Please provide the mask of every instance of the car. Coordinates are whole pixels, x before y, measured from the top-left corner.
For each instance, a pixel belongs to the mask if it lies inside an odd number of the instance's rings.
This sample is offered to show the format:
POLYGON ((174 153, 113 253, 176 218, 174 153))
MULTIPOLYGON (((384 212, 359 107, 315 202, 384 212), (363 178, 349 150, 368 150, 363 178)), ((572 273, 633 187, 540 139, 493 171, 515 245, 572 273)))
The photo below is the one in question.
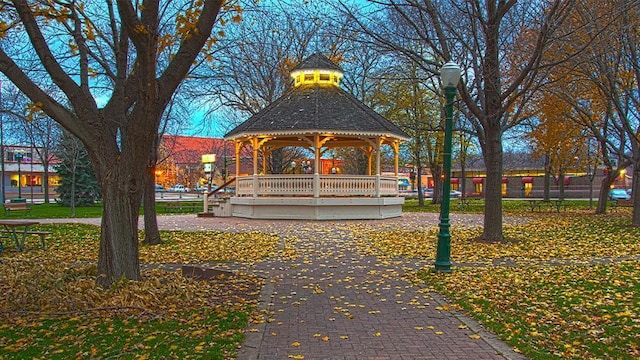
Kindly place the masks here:
POLYGON ((155 184, 155 192, 165 192, 166 190, 163 186, 159 184, 155 184))
MULTIPOLYGON (((434 192, 433 188, 423 188, 425 198, 432 198, 433 196, 433 192, 434 192)), ((463 194, 459 191, 455 190, 451 190, 450 193, 450 198, 460 198, 462 195, 463 194)))
POLYGON ((189 189, 183 185, 177 184, 173 186, 168 190, 174 192, 178 192, 185 193, 189 191, 189 189))
POLYGON ((611 189, 609 192, 609 199, 612 200, 630 200, 631 198, 630 194, 629 194, 623 189, 611 189))

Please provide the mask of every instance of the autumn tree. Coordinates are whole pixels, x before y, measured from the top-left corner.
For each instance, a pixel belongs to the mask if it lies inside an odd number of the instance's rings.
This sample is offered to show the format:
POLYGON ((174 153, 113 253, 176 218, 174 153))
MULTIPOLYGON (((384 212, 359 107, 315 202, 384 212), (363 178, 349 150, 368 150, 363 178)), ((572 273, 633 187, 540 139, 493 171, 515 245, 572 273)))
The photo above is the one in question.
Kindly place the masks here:
MULTIPOLYGON (((410 162, 416 170, 417 187, 420 189, 427 184, 422 184, 423 168, 429 168, 434 179, 434 193, 432 199, 432 203, 439 203, 441 199, 440 175, 443 173, 442 154, 444 140, 442 133, 444 124, 442 123, 439 108, 439 104, 433 90, 435 84, 431 83, 430 79, 425 79, 424 74, 420 74, 420 69, 412 63, 400 62, 397 66, 384 70, 383 77, 387 80, 378 87, 376 100, 378 111, 405 131, 411 138, 408 142, 402 145, 410 155, 410 162)), ((419 205, 424 206, 424 194, 419 190, 418 197, 419 205)))
MULTIPOLYGON (((577 11, 573 12, 568 23, 566 32, 570 34, 569 41, 563 46, 552 47, 550 53, 552 57, 579 49, 584 50, 579 52, 567 62, 554 67, 553 77, 557 80, 551 86, 545 87, 545 92, 552 92, 556 99, 570 106, 569 118, 578 126, 588 129, 590 138, 596 139, 600 153, 598 157, 605 164, 606 174, 601 183, 599 199, 596 212, 602 213, 606 212, 607 198, 610 187, 623 169, 633 164, 635 180, 640 173, 635 173, 640 167, 640 144, 638 136, 640 129, 640 103, 638 96, 640 77, 640 51, 638 47, 640 18, 640 4, 635 1, 606 2, 589 0, 576 3, 577 11)), ((638 201, 634 201, 633 224, 640 227, 640 208, 638 201)), ((634 182, 634 200, 640 200, 638 185, 634 182)))
MULTIPOLYGON (((340 38, 327 29, 329 17, 323 16, 331 9, 326 8, 320 3, 310 3, 300 4, 296 2, 280 1, 281 2, 247 4, 243 12, 243 21, 230 23, 225 30, 225 38, 221 39, 215 60, 207 67, 201 67, 190 76, 197 81, 190 83, 190 91, 210 114, 224 112, 236 112, 235 116, 225 116, 221 121, 219 116, 209 116, 217 127, 231 129, 241 121, 257 113, 282 96, 292 85, 290 74, 292 68, 305 58, 318 51, 333 59, 340 59, 339 43, 340 38)), ((299 162, 310 155, 299 148, 287 147, 269 150, 267 166, 270 173, 283 173, 288 171, 292 162, 299 162)))
POLYGON ((587 143, 584 129, 569 120, 572 109, 564 102, 547 92, 543 93, 539 101, 538 121, 534 129, 529 133, 528 137, 534 145, 534 155, 545 158, 545 187, 544 198, 548 201, 550 197, 549 188, 549 180, 553 170, 556 174, 559 191, 558 197, 564 200, 564 178, 567 170, 576 167, 580 154, 584 152, 584 147, 587 143))
POLYGON ((0 52, 0 71, 26 95, 40 109, 81 141, 89 154, 102 190, 103 209, 97 283, 108 287, 113 281, 123 278, 138 280, 140 276, 138 249, 138 216, 144 184, 144 170, 148 164, 162 114, 175 91, 204 47, 213 44, 211 34, 223 1, 172 1, 144 0, 137 4, 124 0, 85 3, 77 1, 34 2, 25 0, 3 1, 0 8, 2 45, 0 52), (57 88, 53 93, 44 90, 45 85, 57 88))
POLYGON ((384 0, 377 3, 387 9, 388 16, 376 19, 377 11, 367 17, 357 16, 345 6, 345 10, 355 24, 383 49, 409 58, 430 74, 437 75, 442 64, 451 60, 458 62, 463 69, 463 79, 457 90, 462 101, 458 107, 471 122, 481 148, 486 168, 484 226, 482 238, 489 241, 503 241, 502 222, 502 203, 501 182, 503 170, 503 134, 524 120, 519 111, 539 84, 540 74, 549 64, 542 61, 544 52, 552 42, 558 41, 558 32, 573 2, 568 0, 556 0, 529 2, 501 1, 448 1, 384 0), (426 53, 418 53, 405 45, 418 39, 431 49, 426 53), (395 21, 406 22, 408 31, 397 34, 389 24, 395 21))

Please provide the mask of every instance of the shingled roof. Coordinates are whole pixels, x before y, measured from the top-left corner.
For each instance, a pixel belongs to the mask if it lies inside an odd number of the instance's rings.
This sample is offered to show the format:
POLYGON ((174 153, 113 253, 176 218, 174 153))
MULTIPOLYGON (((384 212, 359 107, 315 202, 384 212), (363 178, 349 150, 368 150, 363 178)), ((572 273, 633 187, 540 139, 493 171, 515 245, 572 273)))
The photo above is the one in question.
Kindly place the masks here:
POLYGON ((325 56, 320 53, 316 53, 302 61, 291 70, 293 72, 299 70, 304 70, 317 69, 343 72, 342 68, 329 59, 325 56))
MULTIPOLYGON (((295 135, 317 133, 332 133, 338 135, 373 136, 392 136, 406 141, 410 137, 402 130, 351 95, 336 85, 310 84, 304 84, 288 90, 284 95, 225 135, 225 139, 232 139, 247 135, 295 135)), ((318 69, 333 71, 342 70, 323 55, 316 54, 301 62, 295 69, 318 69)))

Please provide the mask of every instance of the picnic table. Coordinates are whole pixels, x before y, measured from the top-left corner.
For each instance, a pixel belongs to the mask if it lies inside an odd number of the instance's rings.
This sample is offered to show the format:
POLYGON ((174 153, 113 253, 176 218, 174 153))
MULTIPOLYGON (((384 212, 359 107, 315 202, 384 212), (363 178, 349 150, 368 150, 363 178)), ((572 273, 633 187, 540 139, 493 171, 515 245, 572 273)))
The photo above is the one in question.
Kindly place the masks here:
POLYGON ((559 214, 561 208, 564 206, 566 210, 566 205, 562 203, 565 201, 561 199, 547 199, 538 198, 536 199, 528 199, 531 211, 533 212, 537 210, 541 211, 543 206, 546 205, 550 207, 552 210, 554 207, 559 214))
MULTIPOLYGON (((0 219, 0 225, 2 228, 1 232, 7 234, 10 239, 13 240, 18 251, 23 251, 25 239, 27 234, 35 234, 40 235, 41 238, 42 248, 44 248, 44 236, 49 232, 29 231, 30 226, 39 224, 39 221, 29 220, 7 219, 0 219)), ((0 242, 0 254, 4 248, 4 247, 0 242)))

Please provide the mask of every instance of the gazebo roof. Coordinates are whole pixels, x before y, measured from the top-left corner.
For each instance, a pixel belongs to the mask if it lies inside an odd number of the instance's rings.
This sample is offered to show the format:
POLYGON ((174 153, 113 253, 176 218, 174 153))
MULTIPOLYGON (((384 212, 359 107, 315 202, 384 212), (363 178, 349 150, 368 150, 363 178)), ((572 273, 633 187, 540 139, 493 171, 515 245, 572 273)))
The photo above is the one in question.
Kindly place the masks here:
POLYGON ((313 69, 335 71, 343 72, 342 68, 320 53, 316 53, 302 61, 291 70, 292 72, 300 70, 309 70, 313 69))
MULTIPOLYGON (((302 84, 288 90, 284 95, 225 135, 225 139, 233 139, 245 136, 265 135, 269 136, 300 135, 319 133, 329 133, 337 135, 354 136, 386 136, 408 141, 409 137, 405 132, 342 89, 338 85, 314 83, 316 84, 302 84)), ((299 63, 293 70, 318 69, 328 71, 341 71, 340 67, 321 54, 315 54, 299 63)))

